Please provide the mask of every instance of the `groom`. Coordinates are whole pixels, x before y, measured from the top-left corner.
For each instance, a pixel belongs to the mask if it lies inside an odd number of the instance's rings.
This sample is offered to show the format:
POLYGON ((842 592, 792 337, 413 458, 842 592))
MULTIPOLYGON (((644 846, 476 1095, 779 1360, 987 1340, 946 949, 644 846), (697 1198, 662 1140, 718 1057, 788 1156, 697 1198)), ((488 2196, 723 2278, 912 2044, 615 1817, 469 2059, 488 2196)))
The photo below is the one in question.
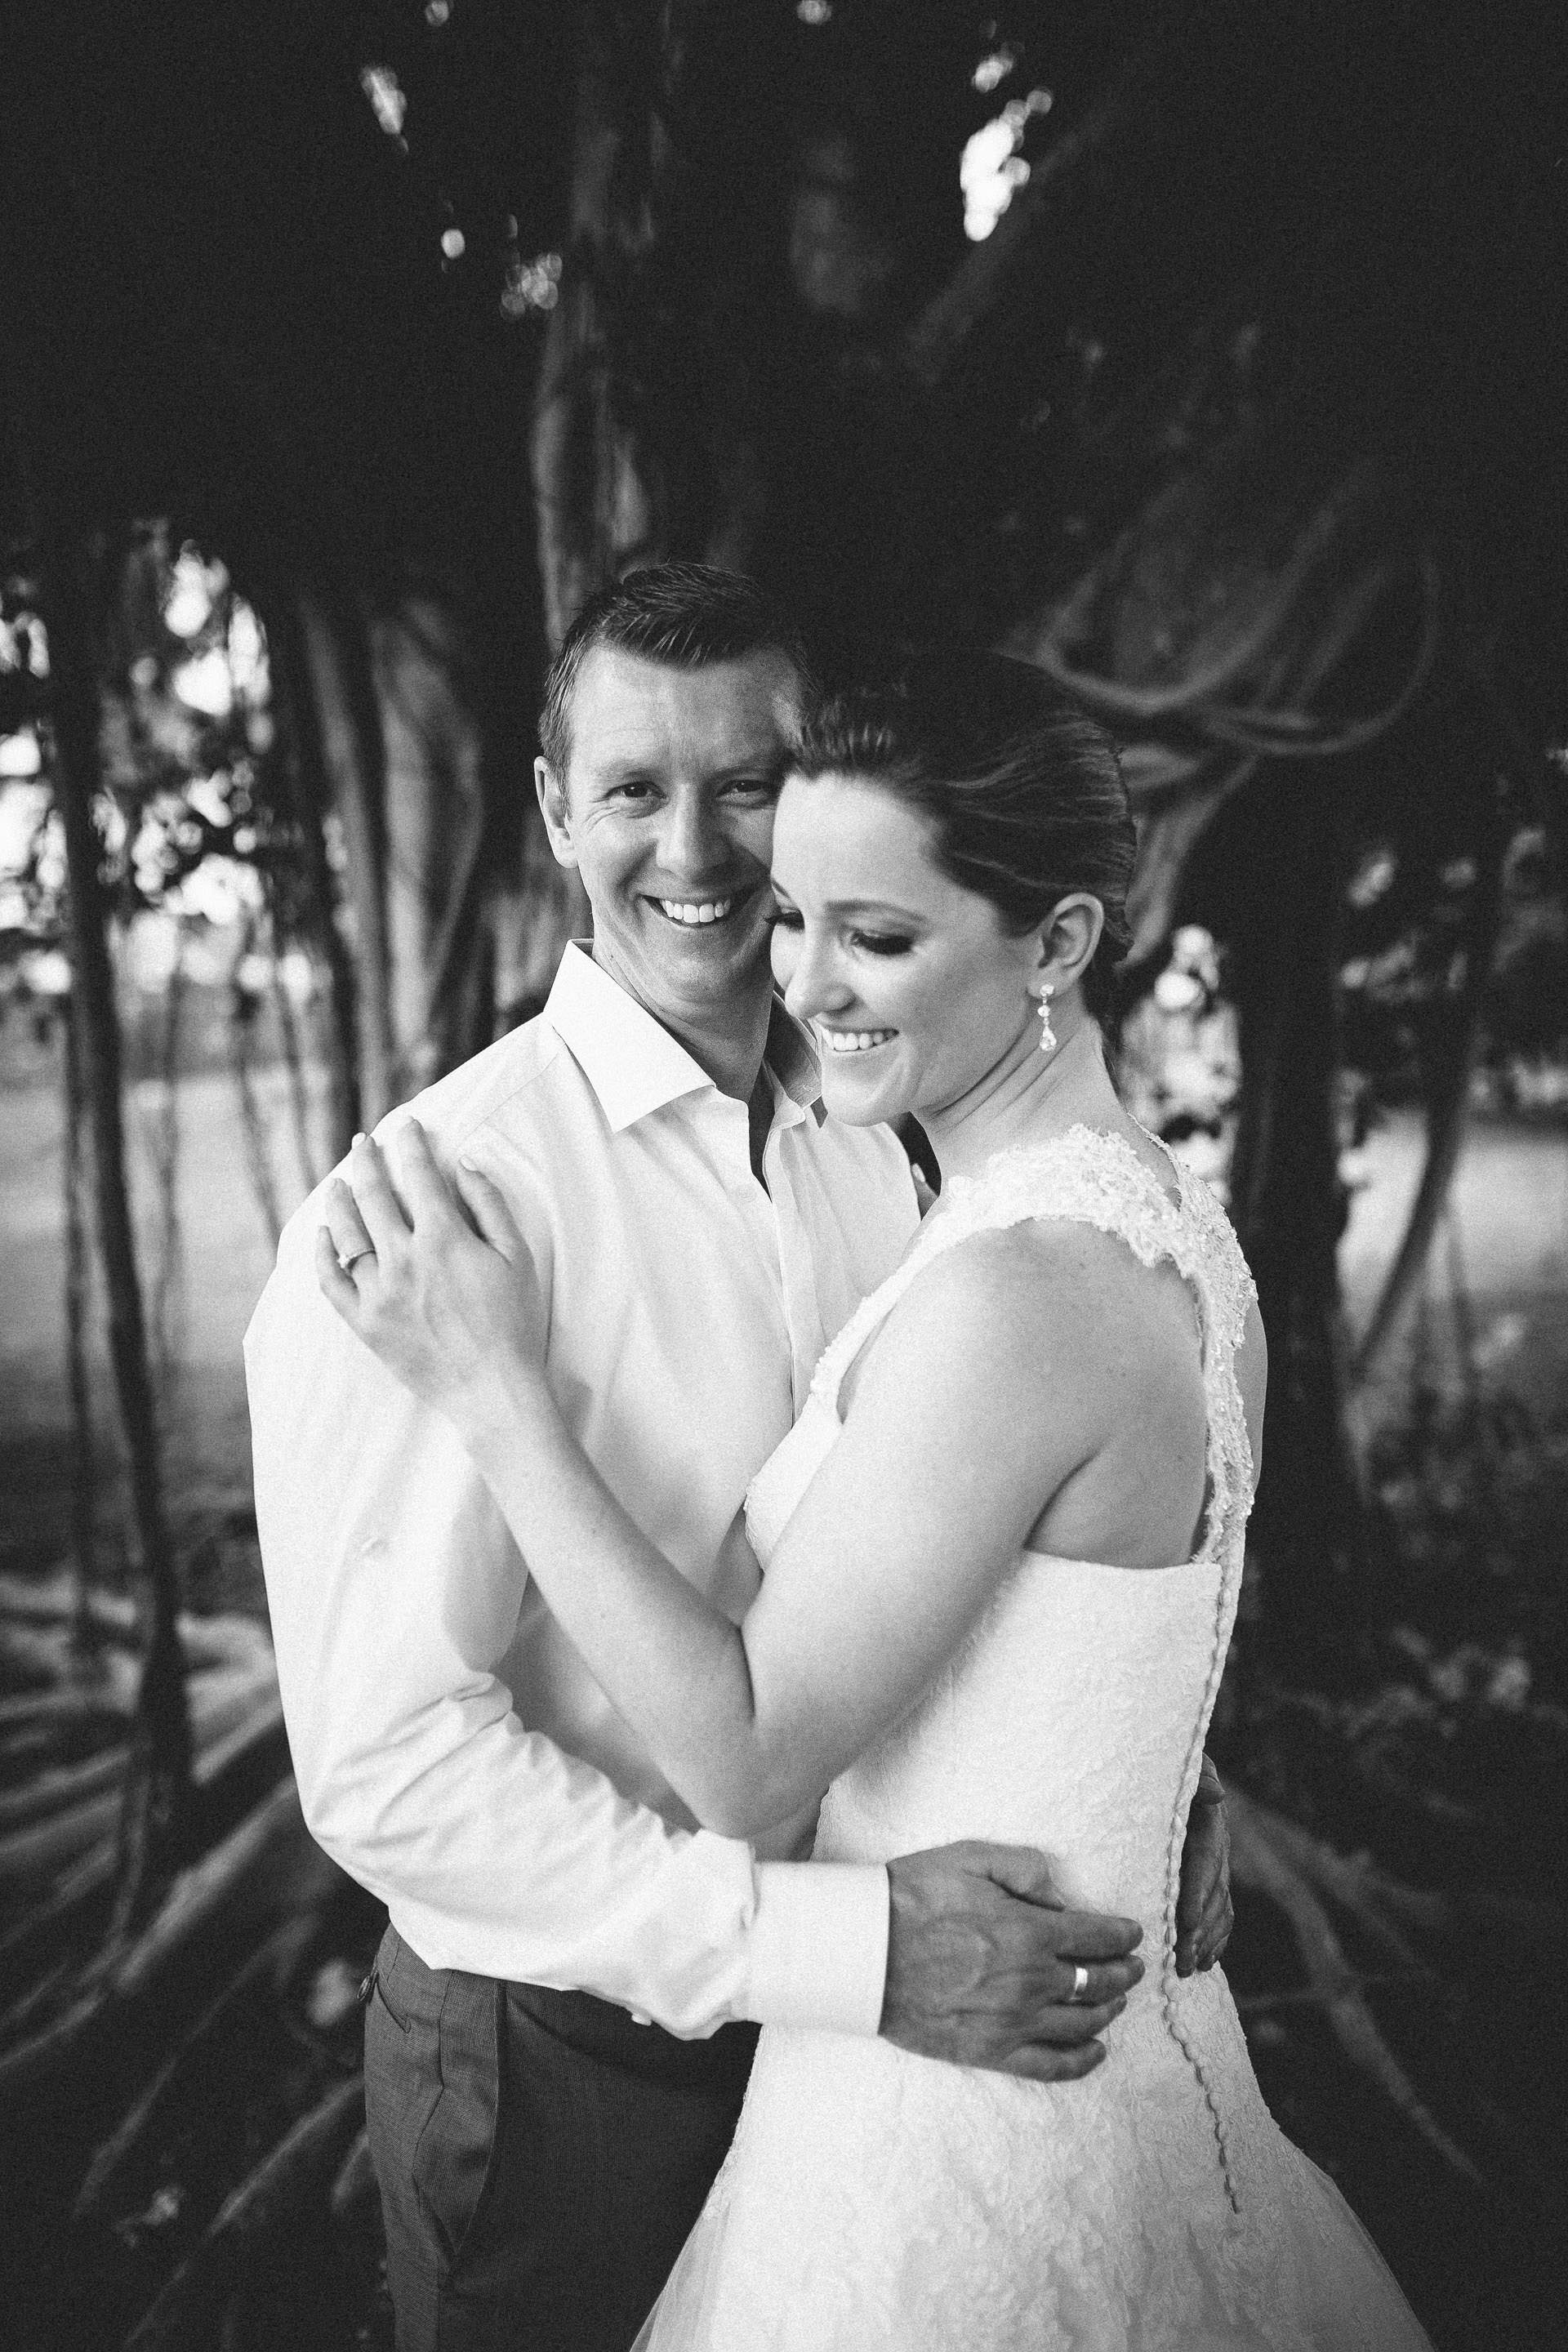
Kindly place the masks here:
MULTIPOLYGON (((285 1707, 306 1820, 325 1848, 388 1905, 392 1921, 368 1986, 365 2086, 401 2352, 623 2352, 652 2303, 722 2158, 738 2115, 759 2021, 884 2036, 931 2057, 1064 2083, 1100 2063, 1102 2033, 1140 1973, 1135 1924, 1062 1908, 1044 1855, 968 1843, 869 1867, 805 1863, 700 1831, 556 1631, 487 1491, 451 1431, 394 1382, 321 1299, 311 1266, 321 1194, 293 1218, 247 1339, 258 1512, 285 1707)), ((504 1189, 548 1298, 552 1387, 598 1470, 655 1542, 738 1619, 755 1589, 755 1565, 731 1530, 748 1481, 792 1424, 821 1349, 899 1259, 918 1221, 907 1164, 890 1135, 824 1124, 809 1043, 771 994, 767 875, 773 800, 805 691, 806 661, 793 631, 748 582, 691 566, 638 572, 587 606, 553 664, 541 724, 540 797, 556 856, 580 871, 595 919, 592 956, 569 949, 544 1013, 427 1092, 416 1108, 443 1156, 471 1154, 504 1189)), ((1222 1811, 1195 1811, 1183 1875, 1184 1969, 1215 1958, 1228 1927, 1222 1811)))

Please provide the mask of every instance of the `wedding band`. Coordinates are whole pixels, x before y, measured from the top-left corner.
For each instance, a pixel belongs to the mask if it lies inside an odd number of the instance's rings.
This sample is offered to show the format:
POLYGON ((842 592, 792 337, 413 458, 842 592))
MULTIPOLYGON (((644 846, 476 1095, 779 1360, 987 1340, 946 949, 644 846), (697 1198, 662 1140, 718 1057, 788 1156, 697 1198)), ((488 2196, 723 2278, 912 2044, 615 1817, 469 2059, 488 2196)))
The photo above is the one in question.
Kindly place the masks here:
POLYGON ((1087 1989, 1089 1981, 1089 1971, 1082 1964, 1075 1964, 1073 1986, 1068 1996, 1069 2001, 1076 2001, 1079 2000, 1087 1989))
POLYGON ((367 1244, 348 1254, 339 1253, 338 1262, 341 1271, 346 1274, 351 1273, 353 1265, 365 1256, 375 1255, 374 1244, 367 1244))

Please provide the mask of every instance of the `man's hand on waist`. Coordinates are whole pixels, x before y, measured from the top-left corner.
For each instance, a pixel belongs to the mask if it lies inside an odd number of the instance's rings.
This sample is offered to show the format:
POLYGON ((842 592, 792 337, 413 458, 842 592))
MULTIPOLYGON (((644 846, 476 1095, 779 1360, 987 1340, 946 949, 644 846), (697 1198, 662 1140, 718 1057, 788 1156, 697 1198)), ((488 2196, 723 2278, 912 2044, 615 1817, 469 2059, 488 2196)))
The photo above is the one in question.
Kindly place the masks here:
POLYGON ((1182 1859, 1176 1919, 1175 1965, 1179 1977, 1212 1968, 1224 1953, 1235 1921, 1230 1895, 1228 1825, 1223 1787, 1212 1760, 1204 1755, 1198 1787, 1192 1802, 1182 1859))
POLYGON ((889 2040, 921 2054, 1041 2081, 1073 2080, 1092 2071, 1107 2054, 1100 2039, 1145 1971, 1134 1950, 1143 1928, 1133 1920, 1068 1909, 1056 1891, 1045 1857, 1032 1849, 966 1842, 893 1860, 889 1865, 890 1905, 888 1969, 880 2032, 889 2040))

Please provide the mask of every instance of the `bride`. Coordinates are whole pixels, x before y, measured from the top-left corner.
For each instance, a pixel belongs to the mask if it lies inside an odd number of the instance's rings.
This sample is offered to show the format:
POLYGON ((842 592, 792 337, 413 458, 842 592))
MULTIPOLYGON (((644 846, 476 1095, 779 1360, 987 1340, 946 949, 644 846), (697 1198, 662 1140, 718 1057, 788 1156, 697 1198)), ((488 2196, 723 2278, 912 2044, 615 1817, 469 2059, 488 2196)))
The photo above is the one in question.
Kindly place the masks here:
POLYGON ((801 1419, 751 1486, 744 1521, 763 1580, 740 1624, 712 1608, 638 1532, 574 1444, 545 1384, 543 1315, 531 1262, 499 1192, 460 1162, 454 1193, 412 1120, 388 1147, 357 1146, 352 1187, 378 1257, 351 1279, 323 1230, 319 1277, 343 1317, 407 1385, 450 1417, 493 1489, 552 1612, 702 1823, 746 1838, 820 1801, 816 1857, 868 1862, 969 1836, 1046 1845, 1067 1900, 1142 1918, 1156 1962, 1131 1996, 1104 2066, 1068 2090, 948 2065, 876 2040, 766 2031, 731 2152, 639 2342, 658 2352, 1186 2347, 1421 2347, 1426 2341, 1378 2254, 1331 2184, 1277 2130, 1262 2101, 1223 1975, 1176 1975, 1174 1916, 1183 1835, 1235 1614, 1262 1422, 1267 1356, 1250 1276, 1218 1204, 1121 1109, 1105 1066, 1100 1020, 1125 926, 1133 833, 1113 751, 1093 724, 1047 703, 1030 672, 995 659, 829 703, 808 726, 777 806, 774 976, 820 1045, 826 1113, 858 1124, 918 1117, 941 1163, 942 1195, 900 1266, 827 1348, 801 1419))

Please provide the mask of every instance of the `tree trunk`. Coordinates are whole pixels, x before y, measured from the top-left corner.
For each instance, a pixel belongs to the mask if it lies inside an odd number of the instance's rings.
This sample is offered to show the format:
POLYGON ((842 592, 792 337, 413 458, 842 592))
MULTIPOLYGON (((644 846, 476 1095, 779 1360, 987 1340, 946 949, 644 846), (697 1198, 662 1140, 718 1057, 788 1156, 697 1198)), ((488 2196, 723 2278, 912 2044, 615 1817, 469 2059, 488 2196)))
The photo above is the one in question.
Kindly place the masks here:
POLYGON ((274 1253, 279 1244, 284 1219, 274 1179, 266 1121, 256 1087, 255 1049, 256 1031, 264 1001, 259 992, 242 985, 241 973, 253 950, 257 931, 256 916, 248 914, 242 928, 229 976, 229 1045, 238 1112, 251 1187, 274 1253))
POLYGON ((62 1181, 66 1249, 65 1307, 68 1378, 72 1408, 73 1445, 71 1487, 72 1545, 78 1599, 75 1634, 77 1647, 85 1654, 98 1651, 99 1636, 89 1601, 96 1580, 96 1466, 87 1340, 90 1264, 88 1228, 87 1172, 83 1148, 87 1105, 79 1029, 79 1007, 74 989, 65 1006, 63 1070, 64 1146, 62 1181))
POLYGON ((274 691, 289 754, 296 820, 300 828, 311 933, 329 979, 328 1037, 333 1158, 344 1157, 361 1123, 357 1057, 354 964, 336 918, 337 886, 328 854, 325 825, 332 802, 301 620, 292 597, 286 591, 266 604, 266 619, 275 652, 274 691))
POLYGON ((451 597, 412 588, 373 616, 369 630, 372 667, 384 743, 385 926, 395 1089, 400 1099, 417 1092, 467 1056, 480 1024, 478 1000, 484 985, 484 924, 488 838, 485 748, 477 714, 468 629, 451 597))
POLYGON ((178 1201, 181 1142, 178 1067, 184 1003, 184 923, 176 918, 174 957, 166 985, 158 1059, 160 1095, 157 1115, 149 1141, 159 1197, 159 1240, 152 1291, 150 1320, 153 1355, 160 1394, 167 1406, 174 1400, 178 1369, 180 1309, 184 1286, 183 1245, 178 1201))
POLYGON ((560 298, 551 317, 535 401, 532 462, 546 632, 553 648, 589 593, 635 563, 683 556, 745 569, 752 561, 763 514, 763 483, 754 441, 773 275, 757 257, 778 248, 769 218, 777 202, 780 11, 748 0, 668 0, 657 11, 627 0, 589 0, 583 12, 568 242, 560 298))
POLYGON ((1466 917, 1463 978, 1456 995, 1434 1008, 1431 1042, 1423 1056, 1427 1155, 1405 1229, 1363 1337, 1356 1347, 1352 1371, 1358 1389, 1368 1381, 1396 1334, 1418 1286, 1458 1164, 1468 1124, 1470 1086, 1481 1034, 1482 1013, 1502 917, 1504 864, 1509 838, 1508 814, 1502 793, 1494 788, 1485 796, 1478 811, 1477 877, 1466 917))
POLYGON ((1335 1097, 1338 1055, 1335 947, 1342 880, 1336 795, 1327 778, 1275 770, 1256 786, 1246 831, 1249 881, 1246 906, 1231 934, 1232 972, 1239 1009, 1243 1091, 1231 1182, 1231 1213, 1257 1281, 1269 1350, 1268 1443, 1252 1529, 1262 1570, 1262 1654, 1272 1670, 1298 1682, 1331 1672, 1355 1613, 1352 1575, 1363 1544, 1358 1491, 1342 1432, 1338 1332, 1337 1248, 1344 1216, 1338 1174, 1335 1097))
POLYGON ((348 896, 354 929, 356 1058, 360 1118, 369 1129, 397 1102, 395 1043, 392 1021, 386 908, 387 848, 382 795, 384 756, 362 622, 343 598, 311 589, 298 593, 297 609, 322 761, 345 837, 348 896))
POLYGON ((310 1113, 306 1068, 295 1009, 281 969, 284 944, 274 895, 268 910, 271 969, 270 996, 282 1053, 296 1156, 302 1189, 307 1195, 315 1189, 319 1179, 310 1130, 310 1113))
POLYGON ((143 1580, 146 1644, 130 1778, 123 1808, 117 1925, 131 1917, 145 1888, 184 1853, 192 1810, 191 1741, 182 1651, 176 1628, 177 1584, 163 1499, 159 1445, 126 1177, 122 1120, 121 1045, 100 868, 101 846, 93 811, 98 784, 99 698, 90 565, 81 544, 58 533, 47 545, 44 565, 59 800, 66 842, 74 995, 93 1137, 98 1235, 107 1289, 110 1348, 130 1468, 139 1570, 143 1580))

